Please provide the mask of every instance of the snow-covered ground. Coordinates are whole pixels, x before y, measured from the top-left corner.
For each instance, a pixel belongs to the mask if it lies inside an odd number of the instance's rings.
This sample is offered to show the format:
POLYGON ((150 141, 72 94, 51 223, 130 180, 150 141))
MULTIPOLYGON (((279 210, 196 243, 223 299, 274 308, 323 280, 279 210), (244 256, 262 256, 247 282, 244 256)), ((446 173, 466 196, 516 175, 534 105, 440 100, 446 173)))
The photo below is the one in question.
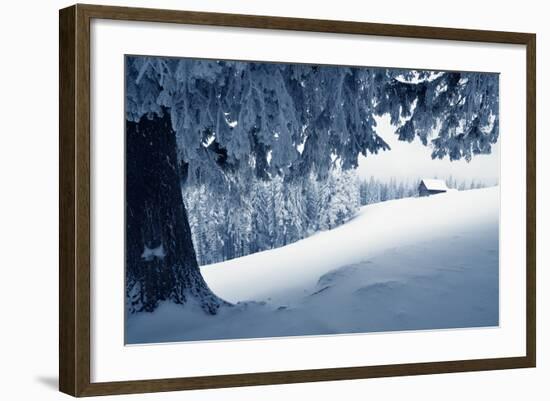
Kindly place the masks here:
POLYGON ((499 187, 459 192, 455 191, 426 198, 409 198, 365 206, 353 220, 333 230, 319 233, 290 245, 201 268, 204 278, 215 293, 237 306, 223 308, 217 316, 206 316, 194 305, 163 304, 153 313, 144 313, 131 316, 127 322, 127 343, 134 343, 329 334, 384 331, 495 326, 499 323, 498 270, 499 187))

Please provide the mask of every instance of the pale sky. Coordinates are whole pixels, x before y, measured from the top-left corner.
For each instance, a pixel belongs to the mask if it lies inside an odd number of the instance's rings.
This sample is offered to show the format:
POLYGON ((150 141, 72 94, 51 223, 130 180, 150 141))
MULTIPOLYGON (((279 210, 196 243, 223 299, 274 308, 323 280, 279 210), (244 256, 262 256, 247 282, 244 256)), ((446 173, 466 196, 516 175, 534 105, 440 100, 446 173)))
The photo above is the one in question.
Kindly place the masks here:
POLYGON ((403 180, 422 178, 447 178, 450 174, 459 182, 463 180, 469 182, 473 180, 480 181, 488 185, 493 185, 499 182, 500 166, 500 141, 495 144, 490 155, 474 155, 469 163, 464 160, 450 162, 448 158, 431 160, 431 147, 423 145, 417 137, 413 142, 399 141, 395 132, 395 127, 391 126, 388 115, 377 120, 377 132, 391 147, 391 151, 384 151, 377 154, 369 154, 367 158, 361 155, 359 159, 359 166, 357 170, 360 177, 370 178, 371 176, 382 181, 387 181, 393 177, 403 180))

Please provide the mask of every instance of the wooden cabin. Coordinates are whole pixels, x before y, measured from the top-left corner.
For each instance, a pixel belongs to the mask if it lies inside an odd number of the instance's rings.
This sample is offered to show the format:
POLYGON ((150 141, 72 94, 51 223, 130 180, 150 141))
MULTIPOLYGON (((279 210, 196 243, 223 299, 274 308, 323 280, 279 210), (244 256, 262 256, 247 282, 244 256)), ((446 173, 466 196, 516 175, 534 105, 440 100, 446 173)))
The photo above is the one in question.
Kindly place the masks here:
POLYGON ((449 189, 446 184, 444 180, 436 179, 422 179, 420 183, 418 188, 419 196, 428 196, 436 194, 441 193, 447 192, 449 189))

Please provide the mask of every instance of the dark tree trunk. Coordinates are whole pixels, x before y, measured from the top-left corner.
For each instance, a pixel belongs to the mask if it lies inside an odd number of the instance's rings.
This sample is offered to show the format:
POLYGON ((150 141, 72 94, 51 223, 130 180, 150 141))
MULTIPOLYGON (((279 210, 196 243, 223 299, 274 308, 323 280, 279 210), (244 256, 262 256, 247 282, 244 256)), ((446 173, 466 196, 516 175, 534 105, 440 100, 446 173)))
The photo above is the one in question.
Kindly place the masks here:
POLYGON ((188 218, 181 192, 180 171, 176 150, 176 141, 168 112, 163 117, 143 118, 137 123, 126 121, 126 287, 127 307, 129 312, 152 311, 157 307, 159 302, 167 300, 183 304, 194 298, 207 313, 214 314, 220 306, 226 303, 215 295, 208 287, 201 275, 194 250, 188 218))

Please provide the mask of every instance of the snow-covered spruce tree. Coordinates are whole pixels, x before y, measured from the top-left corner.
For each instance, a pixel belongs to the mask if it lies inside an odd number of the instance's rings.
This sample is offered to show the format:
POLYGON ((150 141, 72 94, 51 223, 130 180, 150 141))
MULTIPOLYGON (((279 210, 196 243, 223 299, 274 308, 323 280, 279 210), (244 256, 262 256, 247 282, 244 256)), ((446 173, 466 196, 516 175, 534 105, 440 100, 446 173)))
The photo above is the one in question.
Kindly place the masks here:
POLYGON ((250 203, 252 206, 252 216, 251 216, 253 240, 250 245, 250 252, 252 253, 273 248, 272 247, 272 237, 273 229, 270 218, 271 202, 269 189, 267 185, 268 183, 262 180, 254 180, 252 186, 250 203))
POLYGON ((305 195, 305 215, 307 230, 306 235, 308 236, 318 231, 319 229, 319 183, 316 176, 315 172, 310 172, 305 181, 304 187, 305 195))
POLYGON ((320 228, 324 230, 330 230, 346 222, 356 214, 360 206, 359 183, 354 174, 349 171, 342 171, 338 168, 331 170, 328 178, 321 187, 319 213, 318 219, 320 228))
POLYGON ((199 176, 208 181, 222 180, 227 171, 236 174, 251 172, 265 180, 281 177, 305 176, 312 171, 325 178, 336 162, 344 171, 356 167, 359 154, 368 155, 390 148, 376 133, 374 116, 389 113, 400 139, 410 141, 417 135, 422 142, 433 146, 433 157, 470 158, 477 153, 489 153, 498 136, 498 76, 494 74, 446 72, 419 72, 402 70, 181 59, 156 57, 128 56, 126 60, 127 224, 126 275, 128 307, 130 312, 154 310, 161 300, 184 304, 194 297, 207 313, 214 314, 224 302, 211 292, 200 274, 180 188, 182 184, 199 176))

